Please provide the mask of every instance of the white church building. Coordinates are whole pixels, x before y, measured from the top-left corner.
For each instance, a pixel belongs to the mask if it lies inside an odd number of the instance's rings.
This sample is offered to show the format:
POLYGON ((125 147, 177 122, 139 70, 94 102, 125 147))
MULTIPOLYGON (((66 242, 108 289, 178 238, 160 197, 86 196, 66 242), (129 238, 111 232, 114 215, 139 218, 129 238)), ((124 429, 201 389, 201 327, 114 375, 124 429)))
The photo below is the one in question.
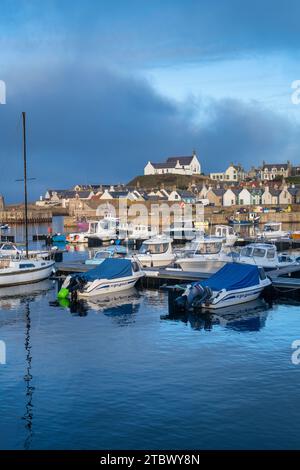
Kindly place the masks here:
POLYGON ((144 169, 144 175, 167 174, 175 174, 190 175, 201 174, 201 166, 195 152, 190 156, 169 157, 166 161, 162 163, 158 163, 148 162, 144 169))

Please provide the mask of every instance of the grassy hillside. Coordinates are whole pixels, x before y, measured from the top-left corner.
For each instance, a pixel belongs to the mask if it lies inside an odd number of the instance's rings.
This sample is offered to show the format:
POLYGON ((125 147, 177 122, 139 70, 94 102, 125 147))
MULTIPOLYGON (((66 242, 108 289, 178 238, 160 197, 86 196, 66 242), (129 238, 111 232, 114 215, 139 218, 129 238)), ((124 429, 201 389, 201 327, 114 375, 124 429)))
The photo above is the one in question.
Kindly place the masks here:
POLYGON ((291 176, 293 177, 289 177, 285 179, 286 181, 287 182, 293 184, 300 184, 300 176, 291 176))
POLYGON ((187 189, 190 184, 201 184, 209 179, 205 176, 199 175, 189 176, 185 175, 166 174, 162 175, 148 175, 138 176, 128 183, 128 186, 138 187, 148 189, 156 188, 160 188, 163 183, 165 189, 172 189, 175 185, 179 189, 187 189))

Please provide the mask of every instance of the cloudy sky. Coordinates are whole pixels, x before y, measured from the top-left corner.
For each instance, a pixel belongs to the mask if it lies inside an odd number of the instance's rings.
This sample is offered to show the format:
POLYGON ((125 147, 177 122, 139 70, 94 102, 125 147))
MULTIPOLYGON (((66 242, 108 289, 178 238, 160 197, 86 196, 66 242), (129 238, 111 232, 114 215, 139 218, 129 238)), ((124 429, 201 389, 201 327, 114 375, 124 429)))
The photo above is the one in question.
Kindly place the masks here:
POLYGON ((111 183, 126 182, 142 171, 148 160, 159 161, 171 155, 189 154, 196 148, 204 172, 221 171, 230 162, 240 162, 247 168, 264 160, 272 162, 287 161, 300 162, 300 107, 292 103, 292 82, 300 78, 299 62, 300 56, 300 2, 296 0, 225 0, 43 0, 1 0, 0 29, 0 79, 5 81, 7 88, 6 105, 0 105, 0 151, 1 157, 0 190, 10 202, 21 197, 22 189, 14 180, 22 175, 21 132, 20 112, 26 110, 28 119, 28 148, 30 176, 37 178, 29 185, 32 198, 44 193, 46 188, 70 187, 76 183, 111 183))

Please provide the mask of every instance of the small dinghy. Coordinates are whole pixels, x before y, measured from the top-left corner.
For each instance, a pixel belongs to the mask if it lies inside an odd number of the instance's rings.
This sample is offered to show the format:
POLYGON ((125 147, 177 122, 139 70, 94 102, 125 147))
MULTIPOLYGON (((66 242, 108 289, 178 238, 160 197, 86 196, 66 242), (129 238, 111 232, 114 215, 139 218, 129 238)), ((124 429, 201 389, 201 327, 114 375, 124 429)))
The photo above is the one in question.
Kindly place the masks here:
POLYGON ((183 310, 191 308, 217 309, 247 302, 257 299, 265 288, 271 284, 270 279, 266 277, 264 270, 255 266, 236 263, 228 263, 216 273, 207 280, 201 281, 188 286, 181 296, 177 297, 175 300, 176 307, 183 310))
POLYGON ((110 258, 105 260, 98 266, 85 273, 78 273, 68 276, 65 280, 58 294, 58 298, 61 299, 71 297, 71 299, 75 299, 78 297, 88 297, 101 294, 108 294, 122 291, 134 287, 134 286, 140 278, 144 276, 144 272, 141 270, 139 262, 129 259, 110 258))

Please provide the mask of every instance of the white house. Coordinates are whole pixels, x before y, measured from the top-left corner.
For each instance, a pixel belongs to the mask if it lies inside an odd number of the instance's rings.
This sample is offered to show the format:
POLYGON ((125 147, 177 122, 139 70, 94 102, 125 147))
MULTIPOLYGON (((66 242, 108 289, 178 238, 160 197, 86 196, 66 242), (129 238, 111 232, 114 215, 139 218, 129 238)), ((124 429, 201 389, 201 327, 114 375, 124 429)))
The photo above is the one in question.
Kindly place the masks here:
POLYGON ((293 197, 291 193, 289 191, 287 186, 284 186, 282 190, 280 191, 278 200, 279 204, 283 205, 288 204, 292 204, 293 202, 293 197))
POLYGON ((238 204, 241 205, 251 205, 252 201, 251 194, 247 188, 244 188, 239 192, 238 197, 238 204))
POLYGON ((233 182, 242 181, 245 177, 245 173, 241 165, 234 165, 232 162, 227 169, 222 173, 210 173, 210 179, 217 181, 222 181, 233 182))
POLYGON ((274 204, 274 205, 278 204, 279 200, 279 195, 281 191, 276 189, 271 189, 267 186, 266 185, 264 193, 262 195, 262 204, 265 205, 270 205, 274 204))
POLYGON ((168 201, 182 201, 186 203, 195 203, 196 199, 195 195, 192 192, 183 190, 175 190, 171 192, 168 198, 168 201))
POLYGON ((230 188, 226 190, 223 196, 223 205, 225 206, 229 206, 236 205, 237 203, 237 196, 235 192, 233 192, 230 188))
POLYGON ((166 161, 162 163, 158 163, 148 162, 144 169, 144 175, 167 174, 174 174, 193 175, 201 173, 201 166, 199 161, 195 152, 193 152, 192 156, 187 156, 169 157, 166 161))
POLYGON ((267 181, 273 180, 276 178, 281 177, 285 178, 291 175, 291 165, 289 161, 287 163, 273 164, 266 164, 264 161, 263 164, 260 174, 261 179, 267 181))

